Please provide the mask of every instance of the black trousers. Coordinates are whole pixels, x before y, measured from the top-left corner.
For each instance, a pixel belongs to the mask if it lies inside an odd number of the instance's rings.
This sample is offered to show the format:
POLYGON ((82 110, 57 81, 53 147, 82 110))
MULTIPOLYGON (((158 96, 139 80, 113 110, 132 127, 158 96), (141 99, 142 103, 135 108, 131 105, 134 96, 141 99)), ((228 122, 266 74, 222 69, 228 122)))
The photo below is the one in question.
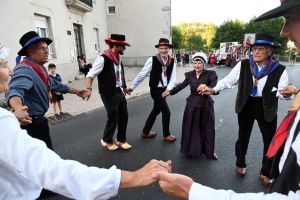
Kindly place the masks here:
POLYGON ((270 174, 273 158, 270 159, 266 157, 267 150, 276 131, 277 125, 277 114, 271 122, 266 121, 264 116, 263 103, 261 97, 252 97, 250 96, 246 102, 245 105, 240 113, 238 113, 238 119, 239 129, 238 140, 236 141, 235 150, 236 158, 237 156, 236 165, 238 167, 246 167, 246 157, 248 146, 249 141, 253 126, 255 120, 257 120, 263 139, 263 145, 264 143, 263 151, 263 155, 261 173, 267 177, 271 178, 270 174))
POLYGON ((53 150, 52 141, 50 135, 50 131, 47 118, 42 115, 38 116, 30 116, 32 119, 32 124, 24 125, 21 126, 21 129, 23 129, 27 130, 28 135, 29 135, 34 138, 44 141, 49 149, 53 150))
POLYGON ((153 108, 148 117, 143 129, 143 133, 148 134, 151 130, 155 122, 156 118, 158 114, 162 113, 162 120, 163 132, 163 136, 166 137, 170 135, 169 127, 170 125, 170 119, 171 113, 165 98, 162 97, 162 93, 167 89, 165 88, 157 88, 153 89, 150 89, 150 93, 153 100, 154 100, 154 104, 153 108))
POLYGON ((126 132, 128 120, 128 116, 127 103, 126 99, 123 93, 120 88, 116 88, 115 93, 114 95, 110 96, 108 96, 101 94, 100 95, 107 112, 107 119, 108 117, 107 123, 105 127, 103 138, 103 141, 107 143, 113 143, 113 136, 117 126, 118 126, 117 140, 120 142, 126 142, 126 132))
POLYGON ((90 68, 88 66, 84 66, 84 68, 79 68, 79 71, 83 72, 85 75, 86 76, 89 71, 90 68))

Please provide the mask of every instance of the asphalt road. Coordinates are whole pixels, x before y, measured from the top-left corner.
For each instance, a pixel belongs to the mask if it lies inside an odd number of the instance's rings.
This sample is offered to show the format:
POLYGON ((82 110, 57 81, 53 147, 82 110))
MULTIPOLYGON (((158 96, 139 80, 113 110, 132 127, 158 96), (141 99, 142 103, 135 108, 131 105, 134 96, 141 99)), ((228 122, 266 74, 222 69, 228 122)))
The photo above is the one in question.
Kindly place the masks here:
MULTIPOLYGON (((127 150, 119 149, 115 151, 109 151, 105 148, 101 146, 100 142, 106 121, 106 111, 102 109, 93 112, 82 114, 72 120, 50 126, 55 152, 59 154, 62 158, 76 160, 89 166, 94 166, 102 168, 108 168, 115 164, 120 169, 132 171, 138 169, 152 159, 165 160, 173 160, 172 169, 174 173, 179 173, 192 177, 195 181, 207 186, 217 189, 230 189, 236 192, 266 192, 269 190, 263 186, 260 181, 259 175, 261 164, 263 141, 257 123, 254 125, 247 155, 247 173, 244 178, 238 177, 235 173, 235 162, 234 147, 238 132, 237 117, 235 113, 234 106, 237 88, 221 91, 220 95, 213 96, 215 103, 216 129, 215 153, 219 156, 217 161, 205 158, 206 157, 194 158, 187 157, 179 152, 180 148, 181 129, 182 117, 185 105, 185 100, 190 92, 188 87, 176 95, 167 98, 172 114, 170 132, 179 139, 174 143, 170 143, 163 140, 161 121, 161 116, 160 114, 152 130, 158 132, 157 138, 151 139, 142 139, 139 135, 142 129, 146 119, 153 105, 150 95, 135 101, 128 102, 129 120, 127 131, 128 143, 132 145, 133 149, 127 150)), ((147 187, 120 191, 118 195, 111 199, 146 200, 153 200, 151 199, 163 200, 174 199, 167 195, 162 191, 157 183, 147 187)), ((299 78, 300 70, 300 66, 290 67, 288 65, 287 69, 293 84, 299 87, 300 83, 299 78)), ((283 119, 289 107, 291 101, 283 101, 279 101, 278 123, 283 119)), ((232 69, 226 66, 215 69, 220 79, 227 75, 232 69)), ((69 199, 65 197, 59 196, 57 197, 48 199, 58 200, 69 199)))

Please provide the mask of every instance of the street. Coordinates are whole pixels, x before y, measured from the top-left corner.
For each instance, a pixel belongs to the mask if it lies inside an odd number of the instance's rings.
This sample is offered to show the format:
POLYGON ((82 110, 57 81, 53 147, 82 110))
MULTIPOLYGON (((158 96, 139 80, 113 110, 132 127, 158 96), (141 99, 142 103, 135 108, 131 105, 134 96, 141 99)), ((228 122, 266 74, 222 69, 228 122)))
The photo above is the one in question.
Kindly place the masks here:
MULTIPOLYGON (((153 101, 149 95, 137 100, 128 101, 129 120, 127 130, 127 142, 134 147, 129 150, 124 150, 120 148, 115 151, 109 151, 100 144, 106 121, 106 113, 105 109, 101 109, 91 112, 81 114, 72 120, 50 126, 53 143, 55 152, 64 159, 69 159, 78 161, 89 166, 108 168, 114 165, 123 170, 133 171, 140 168, 152 159, 156 159, 165 161, 172 160, 172 172, 186 175, 191 177, 194 181, 216 189, 230 189, 236 192, 267 192, 269 188, 265 188, 261 183, 259 176, 260 171, 263 145, 262 138, 257 123, 255 123, 253 129, 247 155, 247 172, 244 178, 237 176, 235 172, 235 160, 234 147, 238 132, 237 116, 234 109, 237 87, 223 91, 218 95, 213 96, 215 103, 216 131, 215 153, 219 156, 217 161, 203 157, 199 158, 190 158, 180 153, 181 126, 183 113, 186 101, 185 100, 189 94, 189 86, 175 96, 166 97, 171 111, 171 124, 170 129, 171 133, 177 137, 176 143, 170 143, 164 140, 162 134, 161 115, 159 115, 153 128, 159 134, 153 139, 141 139, 140 134, 147 117, 151 110, 153 105, 153 101)), ((150 200, 154 199, 163 200, 174 199, 162 191, 157 183, 147 187, 120 191, 118 195, 111 199, 150 200)), ((290 66, 288 64, 287 68, 290 79, 296 87, 300 87, 300 82, 299 78, 300 70, 300 65, 290 66)), ((278 125, 282 120, 286 113, 292 101, 287 101, 279 100, 278 125)), ((231 68, 223 66, 219 68, 214 68, 220 80, 230 72, 231 68)), ((47 199, 58 200, 69 199, 62 196, 47 199)))

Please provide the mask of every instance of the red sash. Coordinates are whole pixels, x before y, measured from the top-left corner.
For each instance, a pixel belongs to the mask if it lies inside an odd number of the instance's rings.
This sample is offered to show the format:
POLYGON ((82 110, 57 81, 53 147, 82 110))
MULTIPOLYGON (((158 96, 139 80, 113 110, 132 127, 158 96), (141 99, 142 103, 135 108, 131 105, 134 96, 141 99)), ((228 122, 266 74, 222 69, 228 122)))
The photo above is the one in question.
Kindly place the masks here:
POLYGON ((51 104, 52 102, 52 97, 50 96, 51 92, 51 90, 49 84, 50 79, 46 70, 43 66, 42 69, 44 71, 44 75, 42 72, 39 67, 32 63, 28 61, 24 60, 18 64, 26 64, 32 67, 42 80, 46 86, 47 87, 48 95, 48 97, 51 104))

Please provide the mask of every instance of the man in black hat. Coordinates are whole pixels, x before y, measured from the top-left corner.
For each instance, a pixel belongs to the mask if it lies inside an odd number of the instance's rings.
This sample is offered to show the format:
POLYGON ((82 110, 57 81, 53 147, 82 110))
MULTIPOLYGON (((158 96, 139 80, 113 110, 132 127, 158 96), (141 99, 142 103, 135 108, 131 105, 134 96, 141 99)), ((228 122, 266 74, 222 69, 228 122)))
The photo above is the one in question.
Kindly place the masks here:
POLYGON ((26 130, 30 136, 44 141, 49 149, 53 150, 47 118, 44 116, 49 107, 49 100, 51 103, 51 90, 57 92, 78 94, 78 96, 82 97, 85 91, 74 88, 71 88, 66 85, 54 80, 49 77, 46 69, 43 65, 48 62, 49 51, 47 46, 53 42, 50 38, 41 38, 35 31, 30 31, 23 35, 19 41, 23 48, 18 52, 17 63, 16 67, 14 69, 14 74, 11 79, 9 85, 9 90, 6 94, 6 100, 15 112, 26 111, 25 106, 27 106, 29 117, 21 118, 20 115, 18 119, 21 123, 21 128, 26 130), (22 56, 26 56, 21 63, 20 61, 22 56))
POLYGON ((161 111, 162 115, 163 135, 165 140, 172 142, 176 141, 176 137, 170 134, 169 126, 170 124, 170 118, 171 114, 167 103, 165 98, 161 97, 163 92, 171 90, 174 86, 176 82, 176 64, 172 58, 168 53, 172 46, 169 42, 169 40, 164 38, 160 38, 159 43, 154 47, 158 49, 158 54, 152 57, 148 58, 143 68, 134 80, 133 84, 129 90, 131 92, 143 81, 146 76, 150 73, 150 77, 149 81, 150 91, 151 96, 154 101, 154 105, 152 110, 148 117, 141 134, 140 134, 142 138, 153 138, 158 134, 155 132, 150 132, 155 122, 157 116, 161 111))
POLYGON ((208 94, 212 94, 217 93, 225 89, 233 87, 238 84, 238 90, 235 107, 238 116, 239 132, 235 147, 236 163, 236 173, 240 176, 245 176, 246 170, 246 155, 251 134, 254 122, 256 120, 259 126, 263 139, 264 146, 263 154, 262 167, 260 173, 260 177, 263 185, 268 186, 272 183, 272 179, 270 172, 273 159, 268 159, 266 154, 271 141, 276 131, 277 125, 278 97, 285 99, 291 96, 282 96, 279 92, 279 88, 283 88, 288 85, 289 81, 288 75, 285 66, 281 65, 277 59, 272 56, 274 49, 279 47, 279 45, 273 45, 273 36, 266 34, 259 34, 252 45, 253 55, 248 59, 239 62, 225 78, 219 81, 217 85, 213 88, 207 88, 201 93, 208 94))
POLYGON ((88 91, 87 96, 87 100, 91 97, 93 79, 97 76, 98 78, 98 86, 100 95, 106 109, 108 118, 103 137, 100 142, 105 147, 109 150, 116 150, 119 144, 123 149, 129 149, 133 147, 126 142, 126 133, 128 118, 127 102, 123 93, 131 95, 127 88, 125 79, 124 70, 120 55, 123 55, 124 51, 127 48, 124 46, 130 46, 125 40, 125 35, 111 34, 111 38, 107 38, 105 41, 109 48, 102 53, 102 55, 98 56, 95 61, 92 67, 86 77, 86 86, 88 91), (118 129, 117 137, 114 144, 113 138, 117 125, 118 129), (122 92, 121 88, 123 88, 123 92, 122 92))

